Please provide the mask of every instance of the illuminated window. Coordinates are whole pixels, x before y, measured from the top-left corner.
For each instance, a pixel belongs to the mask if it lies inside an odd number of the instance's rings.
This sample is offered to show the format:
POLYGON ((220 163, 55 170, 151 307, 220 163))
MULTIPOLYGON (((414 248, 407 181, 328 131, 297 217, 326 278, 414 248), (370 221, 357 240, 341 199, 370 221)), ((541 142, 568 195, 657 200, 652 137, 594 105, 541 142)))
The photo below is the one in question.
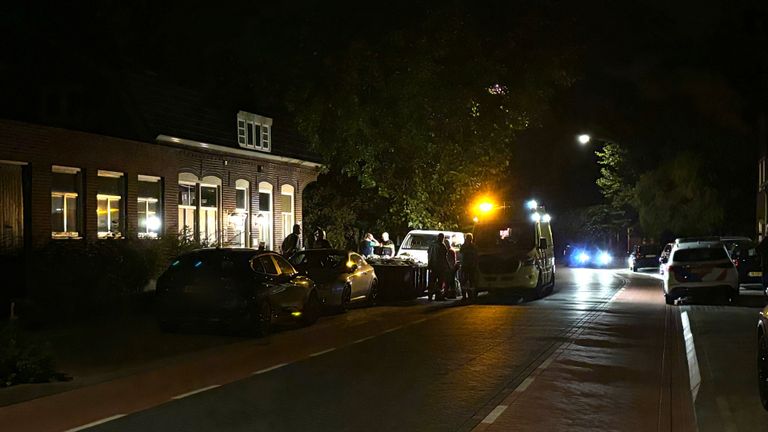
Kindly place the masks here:
POLYGON ((199 181, 196 176, 188 173, 181 173, 179 176, 178 195, 178 228, 180 234, 189 240, 193 240, 195 236, 197 209, 197 185, 199 181))
POLYGON ((138 201, 137 205, 138 219, 138 236, 141 238, 158 238, 161 232, 162 224, 162 207, 161 203, 162 195, 162 182, 160 177, 138 175, 138 201))
POLYGON ((115 238, 122 236, 122 223, 124 187, 123 174, 118 172, 98 170, 97 193, 97 233, 99 238, 115 238))
POLYGON ((76 238, 80 236, 81 212, 80 202, 81 176, 80 169, 60 166, 52 166, 52 173, 51 196, 51 211, 52 233, 52 238, 76 238))
POLYGON ((232 232, 230 235, 230 241, 233 245, 241 247, 248 247, 250 243, 249 227, 250 223, 249 201, 250 197, 249 192, 249 181, 242 179, 236 180, 235 211, 230 217, 230 221, 232 232))
POLYGON ((271 133, 272 119, 254 114, 240 111, 237 116, 238 140, 239 147, 254 149, 264 151, 271 151, 271 133))
POLYGON ((259 201, 258 212, 256 216, 258 229, 258 238, 260 245, 262 244, 266 249, 271 250, 273 249, 273 219, 272 206, 273 186, 267 182, 260 182, 258 186, 259 190, 259 201))

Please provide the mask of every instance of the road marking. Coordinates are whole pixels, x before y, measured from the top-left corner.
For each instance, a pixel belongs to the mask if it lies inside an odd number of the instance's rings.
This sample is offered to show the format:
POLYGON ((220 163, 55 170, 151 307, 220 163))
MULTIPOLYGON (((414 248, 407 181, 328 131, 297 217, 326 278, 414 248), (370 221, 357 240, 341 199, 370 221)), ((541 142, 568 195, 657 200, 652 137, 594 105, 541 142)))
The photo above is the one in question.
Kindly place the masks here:
POLYGON ((548 368, 553 361, 554 360, 554 356, 551 356, 545 360, 538 368, 540 369, 544 369, 548 368))
POLYGON ((686 350, 686 356, 688 365, 689 373, 690 388, 692 395, 693 402, 696 401, 698 392, 701 384, 700 368, 698 363, 696 351, 689 318, 687 311, 681 311, 681 318, 683 329, 683 333, 686 350))
POLYGON ((495 420, 509 407, 506 405, 499 405, 493 409, 482 421, 482 423, 489 424, 491 424, 495 422, 495 420))
POLYGON ((178 395, 171 398, 171 399, 176 400, 188 397, 189 396, 200 393, 210 390, 214 388, 220 387, 220 385, 216 384, 218 385, 213 385, 195 390, 190 392, 178 395))
POLYGON ((125 414, 119 414, 99 420, 80 426, 75 428, 69 429, 65 432, 75 432, 83 430, 99 425, 112 421, 125 416, 125 414))
POLYGON ((402 328, 404 327, 402 326, 398 326, 384 331, 380 334, 384 334, 388 333, 393 332, 402 328))
POLYGON ((418 320, 417 320, 411 323, 412 324, 417 324, 422 323, 426 321, 427 321, 428 318, 423 318, 418 320))
POLYGON ((282 363, 254 372, 253 373, 252 375, 256 375, 261 374, 275 370, 285 366, 289 364, 290 363, 282 363))
POLYGON ((534 380, 534 378, 532 377, 528 377, 513 391, 518 392, 524 392, 530 385, 534 380))
POLYGON ((355 344, 365 342, 365 341, 373 339, 376 336, 368 336, 354 341, 353 343, 355 344))
POLYGON ((322 355, 333 351, 337 349, 335 348, 331 348, 325 350, 313 353, 308 356, 313 357, 320 356, 322 355))

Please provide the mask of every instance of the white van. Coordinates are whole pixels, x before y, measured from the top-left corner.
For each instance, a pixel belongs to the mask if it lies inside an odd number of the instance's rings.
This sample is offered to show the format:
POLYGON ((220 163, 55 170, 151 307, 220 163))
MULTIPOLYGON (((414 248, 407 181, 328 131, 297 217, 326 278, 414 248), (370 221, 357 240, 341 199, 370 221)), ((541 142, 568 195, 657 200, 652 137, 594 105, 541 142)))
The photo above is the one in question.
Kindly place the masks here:
POLYGON ((553 239, 550 223, 532 219, 516 221, 495 221, 476 225, 474 232, 475 241, 478 249, 479 267, 480 273, 478 290, 498 293, 507 292, 520 293, 527 297, 539 298, 551 293, 555 283, 555 265, 553 239))
POLYGON ((401 245, 396 257, 409 257, 418 262, 426 265, 428 261, 428 250, 430 245, 436 241, 438 234, 443 233, 451 244, 453 250, 458 251, 460 247, 464 242, 464 234, 460 232, 443 231, 433 230, 412 230, 406 236, 401 245))

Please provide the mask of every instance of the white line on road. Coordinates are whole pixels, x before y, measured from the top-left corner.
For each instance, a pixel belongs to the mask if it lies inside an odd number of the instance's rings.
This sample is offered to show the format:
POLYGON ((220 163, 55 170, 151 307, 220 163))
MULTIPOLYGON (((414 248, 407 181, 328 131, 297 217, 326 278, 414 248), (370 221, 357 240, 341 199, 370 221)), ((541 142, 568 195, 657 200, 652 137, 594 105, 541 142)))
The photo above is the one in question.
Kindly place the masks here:
POLYGON ((495 422, 495 420, 509 407, 506 405, 499 405, 493 409, 482 421, 482 423, 489 424, 491 424, 495 422))
POLYGON ((313 357, 320 356, 322 355, 333 351, 337 349, 335 348, 331 348, 325 350, 313 353, 308 356, 313 357))
POLYGON ((427 321, 428 318, 423 318, 412 322, 411 324, 417 324, 422 323, 426 321, 427 321))
POLYGON ((532 377, 528 377, 513 391, 518 392, 524 392, 530 385, 534 380, 534 378, 532 377))
POLYGON ((554 356, 551 356, 545 360, 538 368, 540 369, 544 369, 548 368, 551 363, 553 362, 554 358, 554 356))
POLYGON ((398 326, 384 331, 380 334, 384 334, 388 333, 393 332, 402 328, 404 326, 398 326))
POLYGON ((171 399, 176 400, 180 399, 196 394, 201 393, 214 388, 220 387, 220 385, 216 384, 218 385, 213 385, 195 390, 190 392, 178 395, 171 398, 171 399))
POLYGON ((365 341, 373 339, 376 336, 368 336, 354 341, 353 343, 355 344, 365 342, 365 341))
POLYGON ((681 318, 683 329, 683 333, 686 349, 686 355, 689 372, 689 378, 693 402, 696 401, 701 382, 700 370, 697 358, 693 334, 691 329, 690 320, 687 311, 681 311, 681 318))
POLYGON ((263 369, 260 370, 252 373, 255 375, 261 374, 275 370, 285 366, 289 364, 290 363, 282 363, 263 369))
POLYGON ((69 429, 65 432, 75 432, 83 430, 99 425, 112 421, 125 416, 125 414, 119 414, 99 420, 80 426, 75 428, 69 429))

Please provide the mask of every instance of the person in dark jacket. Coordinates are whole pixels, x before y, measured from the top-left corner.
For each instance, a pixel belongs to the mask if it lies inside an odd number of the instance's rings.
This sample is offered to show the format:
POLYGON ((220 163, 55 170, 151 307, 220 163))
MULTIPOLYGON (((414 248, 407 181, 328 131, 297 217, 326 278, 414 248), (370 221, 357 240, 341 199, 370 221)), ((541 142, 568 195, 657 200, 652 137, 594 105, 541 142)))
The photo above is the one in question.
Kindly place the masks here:
POLYGON ((447 256, 448 252, 444 242, 445 237, 443 233, 439 233, 435 242, 434 241, 428 250, 428 259, 429 281, 428 297, 431 301, 434 294, 435 300, 444 300, 444 295, 445 286, 448 281, 449 265, 447 256))
POLYGON ((289 257, 299 250, 300 250, 300 238, 301 230, 300 225, 296 224, 293 227, 293 232, 284 238, 281 248, 281 252, 284 257, 289 257))
POLYGON ((319 228, 315 231, 313 247, 315 249, 331 249, 332 247, 329 241, 325 237, 325 231, 319 228))
POLYGON ((460 256, 461 274, 462 294, 464 299, 472 299, 476 298, 479 281, 479 259, 476 245, 472 233, 466 234, 464 243, 461 247, 459 252, 460 256))

